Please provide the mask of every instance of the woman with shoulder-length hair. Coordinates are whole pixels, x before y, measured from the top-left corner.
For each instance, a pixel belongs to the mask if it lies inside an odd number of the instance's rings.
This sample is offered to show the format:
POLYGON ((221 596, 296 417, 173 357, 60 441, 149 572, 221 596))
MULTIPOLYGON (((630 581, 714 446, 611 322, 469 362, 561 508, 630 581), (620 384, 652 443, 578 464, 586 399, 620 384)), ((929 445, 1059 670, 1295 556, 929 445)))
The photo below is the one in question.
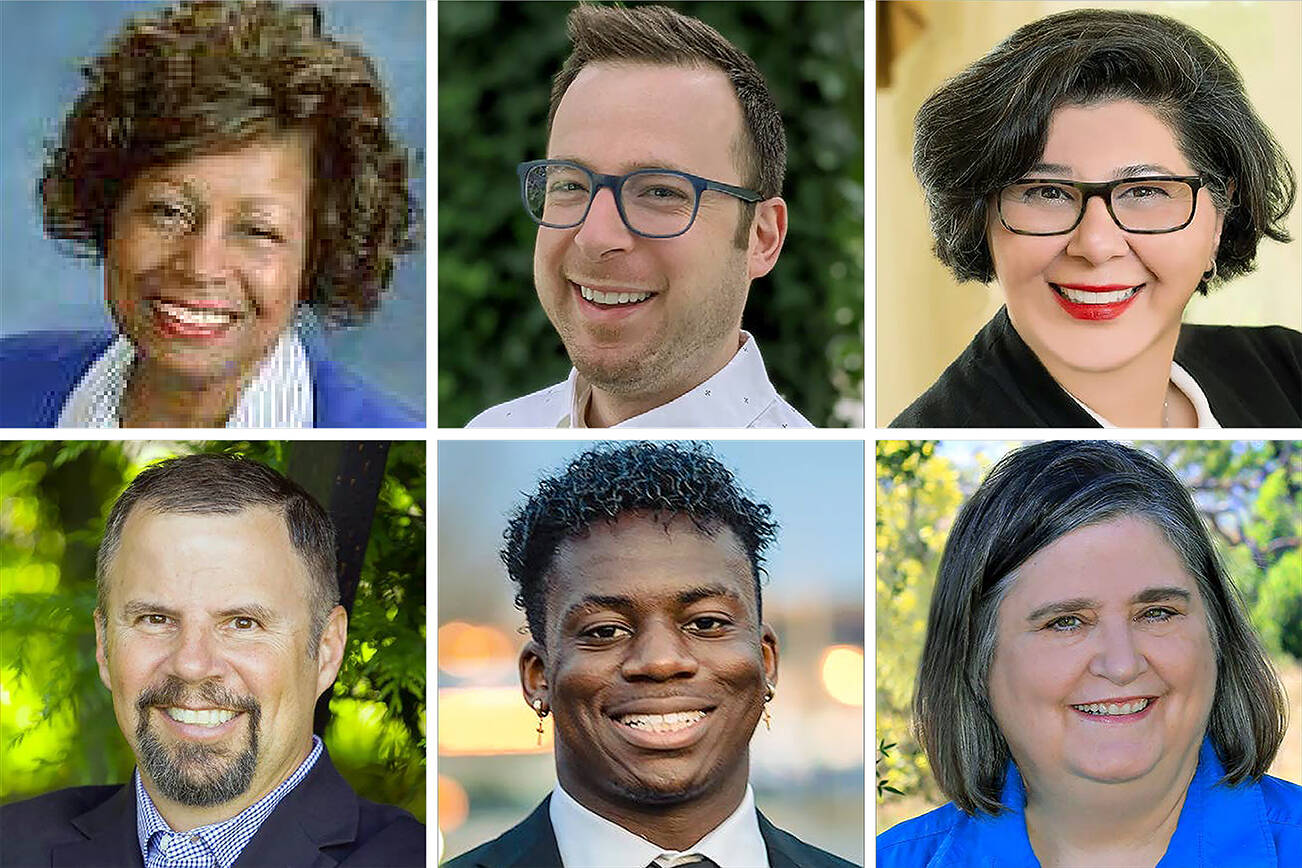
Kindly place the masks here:
POLYGON ((915 727, 937 782, 952 803, 892 828, 877 838, 877 865, 885 866, 1161 866, 1263 868, 1297 864, 1302 850, 1302 787, 1266 775, 1286 731, 1287 699, 1186 489, 1165 465, 1138 450, 1110 442, 1051 441, 1015 450, 998 463, 958 514, 943 554, 933 595, 914 702, 915 727))
POLYGON ((0 423, 7 427, 406 427, 424 424, 418 415, 330 362, 301 315, 310 307, 329 325, 363 323, 377 307, 390 282, 396 257, 413 248, 415 199, 408 191, 408 155, 391 130, 388 102, 374 64, 360 49, 325 35, 317 6, 260 0, 197 0, 131 19, 84 71, 85 84, 49 151, 38 187, 46 233, 70 251, 104 264, 104 294, 116 331, 47 331, 13 335, 0 342, 0 423))
POLYGON ((999 282, 1006 304, 929 389, 892 421, 894 427, 1229 427, 1294 426, 1302 423, 1302 333, 1279 326, 1256 328, 1181 324, 1189 299, 1252 269, 1261 238, 1290 241, 1284 222, 1295 201, 1296 178, 1284 152, 1247 100, 1242 79, 1226 52, 1192 28, 1164 15, 1082 8, 1028 23, 929 97, 916 115, 913 163, 927 200, 937 256, 962 281, 999 282))

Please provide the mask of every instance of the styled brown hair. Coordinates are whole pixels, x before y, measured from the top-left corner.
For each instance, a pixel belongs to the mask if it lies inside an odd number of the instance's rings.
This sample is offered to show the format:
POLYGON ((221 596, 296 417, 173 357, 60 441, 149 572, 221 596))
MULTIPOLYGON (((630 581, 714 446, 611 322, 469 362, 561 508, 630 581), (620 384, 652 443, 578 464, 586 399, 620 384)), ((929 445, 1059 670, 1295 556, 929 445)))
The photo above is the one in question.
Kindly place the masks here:
POLYGON ((1232 786, 1265 775, 1286 733, 1287 700, 1233 583, 1215 549, 1186 488, 1165 464, 1139 450, 1109 441, 1054 440, 1017 449, 1000 460, 960 510, 945 546, 933 594, 914 700, 914 727, 940 789, 964 812, 998 814, 1010 751, 993 715, 988 692, 988 677, 996 646, 998 610, 1024 562, 1041 549, 1073 531, 1126 516, 1141 517, 1159 530, 1183 563, 1204 604, 1216 660, 1216 685, 1207 732, 1226 772, 1223 781, 1232 786))
POLYGON ((59 141, 50 145, 39 189, 47 235, 68 242, 71 253, 104 259, 117 205, 135 178, 146 169, 232 148, 253 140, 301 130, 309 133, 312 149, 309 250, 303 280, 304 298, 331 323, 363 322, 376 307, 391 278, 395 256, 413 249, 417 206, 408 191, 408 156, 389 129, 389 112, 381 82, 371 61, 357 48, 324 36, 320 10, 313 4, 283 5, 273 0, 199 0, 129 21, 103 54, 82 67, 88 85, 66 118, 59 141))
MULTIPOLYGON (((652 5, 627 8, 582 3, 571 10, 567 18, 567 33, 574 47, 553 81, 547 127, 548 137, 561 99, 579 73, 588 63, 613 62, 637 62, 676 66, 705 66, 719 69, 729 78, 740 105, 743 119, 742 134, 733 144, 734 160, 741 177, 741 185, 752 188, 765 198, 780 196, 786 167, 786 142, 784 126, 771 92, 755 62, 709 25, 664 6, 652 5)), ((754 203, 744 203, 742 226, 748 231, 754 211, 754 203)))

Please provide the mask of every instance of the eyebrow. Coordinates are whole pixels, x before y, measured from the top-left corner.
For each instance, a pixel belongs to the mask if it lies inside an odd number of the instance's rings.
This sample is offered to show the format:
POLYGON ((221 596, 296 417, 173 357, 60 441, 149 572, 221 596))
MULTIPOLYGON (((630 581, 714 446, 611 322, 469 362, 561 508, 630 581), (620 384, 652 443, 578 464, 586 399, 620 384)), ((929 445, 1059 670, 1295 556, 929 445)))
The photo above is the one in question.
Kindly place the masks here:
MULTIPOLYGON (((681 165, 672 161, 656 160, 647 160, 629 160, 620 164, 620 171, 613 174, 627 174, 635 171, 646 170, 663 169, 691 174, 695 173, 681 165)), ((546 158, 556 160, 562 160, 579 164, 592 171, 597 172, 586 160, 575 156, 559 155, 546 158)))
MULTIPOLYGON (((281 620, 270 608, 257 603, 245 603, 223 609, 213 614, 216 619, 222 621, 237 617, 246 617, 259 621, 265 625, 277 623, 281 620)), ((149 614, 159 614, 174 618, 182 616, 180 610, 164 604, 143 600, 132 600, 123 606, 123 616, 129 621, 149 614)))
MULTIPOLYGON (((1094 609, 1102 607, 1102 603, 1096 599, 1078 597, 1049 603, 1035 609, 1025 617, 1028 622, 1037 622, 1048 616, 1068 613, 1085 609, 1094 609)), ((1144 604, 1176 600, 1188 603, 1191 598, 1190 592, 1186 589, 1174 586, 1159 586, 1147 588, 1138 592, 1129 599, 1128 605, 1144 604)))
MULTIPOLYGON (((636 607, 637 601, 634 597, 626 595, 606 595, 588 594, 566 609, 562 617, 562 621, 567 621, 573 617, 584 612, 600 609, 610 609, 618 611, 629 611, 636 607)), ((722 584, 714 583, 682 589, 675 596, 674 601, 678 608, 684 608, 702 600, 720 597, 741 601, 741 596, 737 591, 722 584)))
MULTIPOLYGON (((1111 176, 1115 179, 1148 175, 1183 176, 1190 173, 1178 172, 1166 166, 1159 164, 1140 163, 1120 167, 1114 170, 1111 176)), ((1074 168, 1065 164, 1040 162, 1031 167, 1026 174, 1027 177, 1044 174, 1056 174, 1066 178, 1073 178, 1074 168)))

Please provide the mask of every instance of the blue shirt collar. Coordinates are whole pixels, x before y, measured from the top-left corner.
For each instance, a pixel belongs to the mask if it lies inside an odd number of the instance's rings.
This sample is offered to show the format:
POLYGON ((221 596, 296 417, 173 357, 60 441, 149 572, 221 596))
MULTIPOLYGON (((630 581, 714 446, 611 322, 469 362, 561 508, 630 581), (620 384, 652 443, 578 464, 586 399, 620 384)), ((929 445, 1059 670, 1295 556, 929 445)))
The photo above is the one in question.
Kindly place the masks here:
MULTIPOLYGON (((1233 788, 1220 784, 1225 772, 1208 737, 1200 748, 1198 764, 1168 848, 1157 868, 1217 868, 1226 864, 1226 854, 1233 854, 1235 868, 1275 868, 1278 864, 1276 850, 1266 822, 1266 807, 1260 784, 1252 781, 1233 788)), ((1001 801, 1009 809, 998 816, 963 817, 936 851, 927 868, 967 868, 1040 866, 1028 838, 1025 820, 1025 790, 1015 765, 1009 762, 1001 801)))

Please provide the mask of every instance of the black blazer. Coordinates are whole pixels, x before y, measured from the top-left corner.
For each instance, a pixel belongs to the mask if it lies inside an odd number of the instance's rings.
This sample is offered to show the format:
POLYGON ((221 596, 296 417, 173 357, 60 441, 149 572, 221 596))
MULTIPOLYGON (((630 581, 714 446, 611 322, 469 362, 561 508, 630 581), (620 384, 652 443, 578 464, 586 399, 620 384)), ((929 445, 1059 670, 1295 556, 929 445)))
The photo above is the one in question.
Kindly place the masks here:
MULTIPOLYGON (((324 750, 305 779, 281 800, 240 854, 235 866, 286 866, 324 868, 335 866, 425 866, 425 827, 404 810, 360 799, 337 771, 324 750)), ((70 868, 97 868, 101 866, 144 866, 137 834, 137 815, 134 785, 73 787, 0 807, 0 867, 25 868, 32 866, 66 866, 70 868)))
MULTIPOLYGON (((444 864, 443 868, 563 868, 549 812, 550 794, 527 818, 498 837, 444 864)), ((757 811, 760 831, 766 847, 771 868, 857 868, 854 864, 803 842, 788 833, 778 829, 757 811)), ((754 866, 722 866, 722 868, 754 868, 754 866)))
MULTIPOLYGON (((1003 307, 935 383, 892 422, 890 427, 1101 427, 1051 376, 1013 327, 1003 307)), ((1202 389, 1217 420, 1225 427, 1296 427, 1302 424, 1302 333, 1282 327, 1182 326, 1174 359, 1191 374, 1202 389)))

